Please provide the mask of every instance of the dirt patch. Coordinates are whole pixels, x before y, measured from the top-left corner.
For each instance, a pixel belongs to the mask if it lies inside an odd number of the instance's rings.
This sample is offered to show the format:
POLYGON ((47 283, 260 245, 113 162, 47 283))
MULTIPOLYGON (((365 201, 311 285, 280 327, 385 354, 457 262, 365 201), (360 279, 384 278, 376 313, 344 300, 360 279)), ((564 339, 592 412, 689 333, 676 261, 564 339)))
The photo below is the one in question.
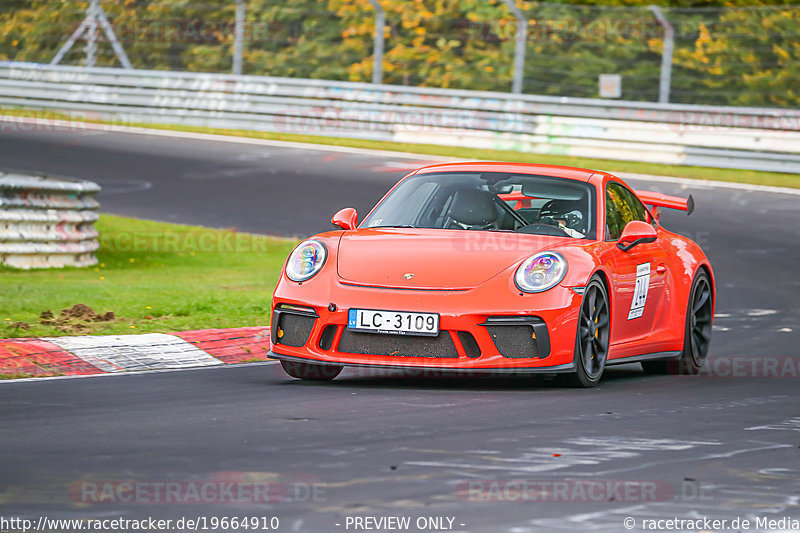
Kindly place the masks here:
POLYGON ((61 332, 66 333, 84 333, 90 331, 94 323, 103 322, 114 322, 117 318, 114 312, 109 311, 101 315, 85 304, 76 304, 73 307, 61 310, 60 314, 56 317, 51 310, 47 310, 41 313, 40 318, 40 324, 55 327, 61 332))

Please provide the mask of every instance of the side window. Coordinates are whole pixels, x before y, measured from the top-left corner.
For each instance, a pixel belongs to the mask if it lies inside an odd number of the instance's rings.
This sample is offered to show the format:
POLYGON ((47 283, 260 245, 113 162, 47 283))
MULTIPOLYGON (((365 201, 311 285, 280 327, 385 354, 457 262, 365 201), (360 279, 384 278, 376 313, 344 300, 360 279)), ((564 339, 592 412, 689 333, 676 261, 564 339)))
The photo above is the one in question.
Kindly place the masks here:
POLYGON ((619 238, 625 226, 631 221, 636 220, 647 221, 647 213, 644 206, 628 189, 617 183, 612 182, 607 185, 606 192, 606 238, 610 240, 615 240, 619 238))

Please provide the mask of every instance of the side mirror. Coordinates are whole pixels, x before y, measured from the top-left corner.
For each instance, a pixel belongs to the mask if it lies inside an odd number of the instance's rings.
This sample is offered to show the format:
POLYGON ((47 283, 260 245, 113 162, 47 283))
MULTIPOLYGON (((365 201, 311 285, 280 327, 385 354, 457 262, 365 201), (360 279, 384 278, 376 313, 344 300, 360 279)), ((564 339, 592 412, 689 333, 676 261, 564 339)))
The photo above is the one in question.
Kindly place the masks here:
POLYGON ((358 222, 358 215, 356 209, 349 207, 341 210, 334 214, 331 221, 334 225, 344 230, 356 229, 358 222))
POLYGON ((657 231, 649 224, 642 221, 635 220, 628 223, 625 227, 617 243, 617 247, 626 252, 635 246, 640 244, 654 242, 657 238, 657 231))

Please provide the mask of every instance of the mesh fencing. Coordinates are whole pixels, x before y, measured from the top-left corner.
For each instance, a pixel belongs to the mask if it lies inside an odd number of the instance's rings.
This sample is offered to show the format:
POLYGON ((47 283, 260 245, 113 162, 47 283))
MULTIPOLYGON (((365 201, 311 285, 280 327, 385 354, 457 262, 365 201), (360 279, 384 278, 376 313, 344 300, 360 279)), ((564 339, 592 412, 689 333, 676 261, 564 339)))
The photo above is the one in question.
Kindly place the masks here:
MULTIPOLYGON (((664 8, 663 12, 674 28, 674 50, 670 102, 745 106, 800 107, 800 5, 770 5, 746 7, 664 8)), ((523 93, 598 98, 598 79, 601 74, 621 75, 621 99, 657 102, 665 31, 647 5, 610 6, 517 2, 527 21, 523 93)), ((506 4, 498 0, 463 0, 459 2, 380 0, 385 11, 383 81, 390 84, 508 92, 511 88, 518 23, 506 4)), ((296 0, 279 4, 270 0, 245 0, 243 74, 369 82, 372 78, 375 10, 367 0, 296 0)), ((124 2, 100 2, 134 68, 221 72, 232 72, 236 2, 202 2, 129 0, 124 2)), ((6 0, 0 6, 0 59, 49 63, 86 15, 88 1, 6 0)), ((99 30, 96 65, 120 65, 105 35, 99 30)), ((86 62, 87 39, 81 38, 64 57, 61 64, 80 65, 86 62)))

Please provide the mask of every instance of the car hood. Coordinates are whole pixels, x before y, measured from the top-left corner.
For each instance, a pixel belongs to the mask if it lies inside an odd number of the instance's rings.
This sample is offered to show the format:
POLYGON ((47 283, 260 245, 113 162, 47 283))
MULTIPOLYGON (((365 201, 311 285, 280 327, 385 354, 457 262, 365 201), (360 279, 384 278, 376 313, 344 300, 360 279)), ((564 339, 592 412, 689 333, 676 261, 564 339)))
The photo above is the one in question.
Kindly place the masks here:
POLYGON ((363 285, 391 287, 430 289, 465 289, 475 287, 502 272, 536 252, 574 239, 569 238, 500 232, 431 229, 385 229, 348 230, 340 239, 338 254, 338 274, 343 281, 363 285))

